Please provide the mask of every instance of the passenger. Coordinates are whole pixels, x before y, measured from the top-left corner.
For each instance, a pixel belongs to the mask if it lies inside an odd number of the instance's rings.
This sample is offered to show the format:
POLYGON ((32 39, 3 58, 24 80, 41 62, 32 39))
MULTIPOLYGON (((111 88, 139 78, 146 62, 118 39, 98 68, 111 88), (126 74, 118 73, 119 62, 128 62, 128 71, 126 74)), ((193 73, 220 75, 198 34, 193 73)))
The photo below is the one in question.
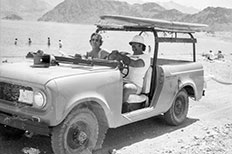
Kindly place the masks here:
POLYGON ((103 42, 102 37, 101 35, 97 33, 93 33, 91 36, 89 41, 92 48, 93 49, 89 52, 87 52, 86 57, 86 58, 90 58, 88 57, 92 58, 107 59, 109 54, 108 52, 102 49, 101 50, 101 46, 103 42))
POLYGON ((130 56, 129 69, 129 73, 127 77, 126 78, 127 80, 124 85, 123 89, 124 93, 123 100, 124 103, 127 104, 127 101, 130 94, 140 94, 142 90, 143 84, 143 80, 144 76, 150 65, 150 57, 149 55, 144 53, 146 46, 144 43, 144 39, 142 36, 138 35, 134 36, 131 42, 128 43, 131 45, 133 53, 134 54, 130 56))

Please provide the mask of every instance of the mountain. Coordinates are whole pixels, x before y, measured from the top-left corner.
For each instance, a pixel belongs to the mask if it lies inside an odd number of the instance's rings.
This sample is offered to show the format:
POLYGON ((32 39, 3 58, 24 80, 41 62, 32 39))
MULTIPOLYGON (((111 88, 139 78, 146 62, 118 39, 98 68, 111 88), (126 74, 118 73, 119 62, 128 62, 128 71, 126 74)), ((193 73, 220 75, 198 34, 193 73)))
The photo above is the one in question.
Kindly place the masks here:
POLYGON ((41 0, 0 0, 0 10, 1 18, 12 14, 15 14, 21 17, 26 20, 36 20, 49 10, 52 9, 52 6, 45 2, 41 0))
POLYGON ((2 19, 11 20, 23 20, 23 18, 15 14, 9 14, 11 15, 7 15, 7 16, 2 18, 2 19))
POLYGON ((105 14, 110 14, 125 15, 141 17, 154 17, 162 19, 165 17, 165 19, 176 19, 180 14, 181 18, 183 13, 182 13, 178 11, 173 11, 167 10, 156 3, 148 2, 150 3, 138 4, 133 4, 133 5, 126 2, 111 0, 65 0, 65 1, 56 6, 54 9, 50 11, 45 14, 40 18, 39 17, 39 21, 50 21, 61 22, 84 23, 95 23, 99 20, 99 16, 105 14))
POLYGON ((151 2, 147 3, 139 4, 138 3, 134 4, 130 4, 126 2, 111 0, 65 0, 59 4, 53 9, 49 11, 37 20, 42 21, 67 22, 76 23, 86 23, 91 24, 95 23, 99 20, 99 16, 105 14, 123 15, 139 17, 146 17, 160 19, 175 21, 179 21, 195 23, 201 23, 209 25, 208 30, 219 31, 225 31, 229 30, 232 31, 232 13, 231 9, 216 7, 218 8, 209 7, 197 13, 193 14, 189 14, 183 13, 176 9, 172 9, 168 10, 156 3, 151 2))
POLYGON ((209 25, 209 29, 215 31, 232 31, 232 9, 230 9, 219 7, 208 7, 203 10, 197 13, 192 15, 188 15, 183 18, 182 21, 189 22, 201 23, 209 25))
POLYGON ((173 21, 181 21, 184 16, 185 18, 186 14, 184 14, 181 12, 175 9, 170 9, 172 10, 167 10, 160 12, 157 14, 152 16, 152 18, 159 19, 163 19, 173 21))
POLYGON ((182 12, 182 13, 193 14, 198 12, 201 11, 193 7, 187 7, 183 5, 181 5, 172 1, 168 1, 170 2, 156 2, 163 7, 168 10, 175 9, 182 12))
POLYGON ((130 5, 128 3, 124 2, 115 1, 95 0, 65 0, 65 1, 56 6, 54 9, 48 12, 39 19, 39 21, 51 21, 62 22, 83 23, 93 23, 98 21, 100 15, 108 13, 109 14, 128 14, 132 15, 135 14, 133 13, 138 14, 132 10, 130 5))

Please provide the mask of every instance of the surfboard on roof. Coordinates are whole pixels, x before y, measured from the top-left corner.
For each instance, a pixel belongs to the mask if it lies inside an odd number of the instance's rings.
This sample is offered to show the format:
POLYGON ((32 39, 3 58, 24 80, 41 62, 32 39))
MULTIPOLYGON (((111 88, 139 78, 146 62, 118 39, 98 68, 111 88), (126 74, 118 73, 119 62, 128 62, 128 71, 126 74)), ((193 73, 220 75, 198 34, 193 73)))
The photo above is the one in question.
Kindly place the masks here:
POLYGON ((100 17, 103 20, 119 23, 123 25, 129 24, 130 25, 138 26, 142 26, 158 28, 174 30, 178 30, 195 31, 200 31, 204 28, 208 27, 209 26, 204 24, 190 23, 182 22, 172 21, 157 19, 145 18, 128 16, 116 15, 104 15, 100 17))

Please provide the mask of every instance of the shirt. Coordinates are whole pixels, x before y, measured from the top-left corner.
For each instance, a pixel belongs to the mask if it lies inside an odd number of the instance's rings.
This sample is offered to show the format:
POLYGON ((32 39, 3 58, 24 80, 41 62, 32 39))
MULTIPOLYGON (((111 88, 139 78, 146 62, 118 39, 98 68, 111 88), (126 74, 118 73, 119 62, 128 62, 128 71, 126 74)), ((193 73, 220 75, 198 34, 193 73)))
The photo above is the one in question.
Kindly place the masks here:
POLYGON ((132 55, 130 58, 134 60, 142 59, 144 62, 145 66, 143 67, 133 67, 129 66, 129 73, 127 77, 127 79, 135 84, 141 88, 143 87, 143 80, 147 70, 148 70, 148 69, 150 65, 150 56, 146 54, 142 54, 140 55, 132 55))

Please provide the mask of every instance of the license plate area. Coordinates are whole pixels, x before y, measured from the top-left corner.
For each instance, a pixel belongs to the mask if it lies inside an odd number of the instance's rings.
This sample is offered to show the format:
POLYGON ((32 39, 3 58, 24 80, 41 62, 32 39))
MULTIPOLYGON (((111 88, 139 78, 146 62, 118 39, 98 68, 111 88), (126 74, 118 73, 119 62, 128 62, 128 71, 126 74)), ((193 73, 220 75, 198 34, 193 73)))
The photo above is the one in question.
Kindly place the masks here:
POLYGON ((33 91, 21 89, 19 89, 19 96, 18 101, 24 103, 26 103, 32 105, 33 101, 33 91))

